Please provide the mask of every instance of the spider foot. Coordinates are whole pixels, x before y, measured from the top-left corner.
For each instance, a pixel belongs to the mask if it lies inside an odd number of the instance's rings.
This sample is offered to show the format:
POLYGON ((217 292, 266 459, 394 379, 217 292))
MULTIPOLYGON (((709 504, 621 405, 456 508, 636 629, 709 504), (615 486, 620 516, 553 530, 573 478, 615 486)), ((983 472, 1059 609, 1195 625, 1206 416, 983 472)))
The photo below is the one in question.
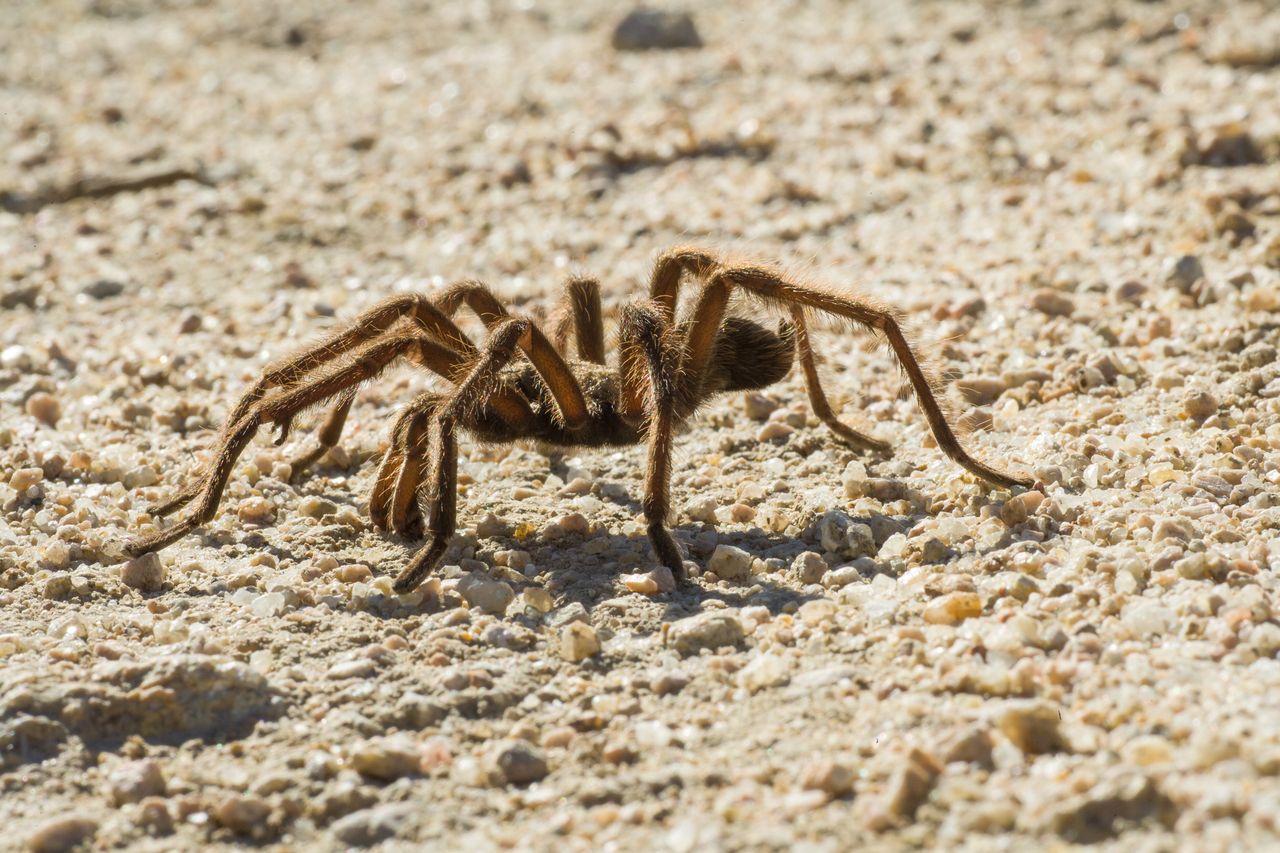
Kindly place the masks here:
POLYGON ((284 444, 288 437, 291 431, 293 416, 291 415, 284 418, 275 424, 277 432, 277 435, 273 443, 276 447, 284 444))
POLYGON ((648 527, 648 534, 656 555, 661 563, 670 569, 676 582, 679 583, 688 580, 688 574, 683 557, 677 544, 662 524, 653 524, 648 527))
POLYGON ((884 454, 892 455, 893 446, 886 442, 853 429, 841 422, 833 418, 826 423, 838 440, 845 444, 859 449, 868 450, 884 454))
POLYGON ((330 448, 322 444, 318 444, 307 452, 298 455, 289 461, 291 472, 289 479, 290 484, 300 482, 303 474, 309 470, 330 448))
POLYGON ((413 591, 435 567, 447 549, 448 543, 447 539, 439 538, 434 538, 428 546, 418 551, 397 577, 393 584, 393 590, 399 594, 405 594, 413 591))
POLYGON ((169 527, 144 536, 135 537, 126 541, 123 546, 124 553, 130 557, 138 557, 151 552, 158 551, 179 540, 188 534, 197 525, 192 521, 184 520, 169 527))
POLYGON ((185 487, 167 500, 148 509, 148 513, 153 516, 162 517, 170 514, 186 505, 198 495, 202 484, 198 481, 185 487))

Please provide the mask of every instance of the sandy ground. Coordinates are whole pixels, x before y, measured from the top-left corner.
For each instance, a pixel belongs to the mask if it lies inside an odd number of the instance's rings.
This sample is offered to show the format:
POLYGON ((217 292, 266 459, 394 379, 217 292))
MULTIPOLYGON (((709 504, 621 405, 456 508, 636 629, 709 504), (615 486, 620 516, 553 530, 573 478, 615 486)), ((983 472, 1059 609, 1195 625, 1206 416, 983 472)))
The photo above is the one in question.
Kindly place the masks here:
POLYGON ((382 844, 386 849, 1035 849, 1097 843, 1119 850, 1259 849, 1280 844, 1280 601, 1280 369, 1280 14, 1274 4, 1158 3, 742 3, 695 8, 701 47, 624 52, 610 45, 623 8, 602 2, 202 2, 198 0, 7 0, 0 11, 0 815, 3 849, 331 849, 382 844), (818 334, 829 394, 848 420, 894 442, 892 456, 841 446, 810 413, 798 375, 756 397, 729 394, 708 407, 678 441, 675 534, 702 573, 676 592, 640 593, 653 561, 638 515, 644 448, 545 455, 534 448, 462 446, 461 532, 435 581, 407 597, 388 585, 415 545, 369 525, 366 497, 396 409, 432 381, 403 368, 362 390, 341 446, 295 483, 288 461, 310 441, 304 424, 283 448, 261 435, 235 468, 220 517, 154 558, 124 565, 117 545, 205 459, 229 406, 264 365, 389 294, 479 276, 524 311, 545 315, 570 271, 600 275, 610 316, 642 292, 655 254, 682 241, 750 254, 900 306, 943 374, 975 455, 1038 479, 1035 491, 988 489, 943 457, 887 355, 833 324, 818 334))

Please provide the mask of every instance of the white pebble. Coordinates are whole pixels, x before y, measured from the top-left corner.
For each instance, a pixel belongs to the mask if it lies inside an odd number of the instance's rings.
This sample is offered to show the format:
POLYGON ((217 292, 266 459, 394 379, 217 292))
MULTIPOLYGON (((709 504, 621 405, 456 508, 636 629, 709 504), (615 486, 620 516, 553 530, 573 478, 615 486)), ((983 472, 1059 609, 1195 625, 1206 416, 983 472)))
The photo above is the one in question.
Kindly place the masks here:
POLYGON ((121 581, 128 587, 144 592, 154 592, 160 590, 165 580, 166 571, 157 554, 153 553, 147 553, 125 563, 121 569, 121 581))
POLYGON ((459 579, 456 589, 470 607, 499 616, 503 615, 514 600, 515 593, 511 586, 504 582, 494 580, 479 574, 468 574, 459 579))
POLYGON ((744 579, 750 576, 753 557, 749 553, 739 548, 728 545, 718 545, 707 563, 707 570, 716 573, 720 578, 728 580, 737 580, 744 579))
POLYGON ((275 507, 270 501, 262 497, 250 497, 240 502, 237 511, 238 518, 242 523, 266 525, 273 520, 275 513, 275 507))

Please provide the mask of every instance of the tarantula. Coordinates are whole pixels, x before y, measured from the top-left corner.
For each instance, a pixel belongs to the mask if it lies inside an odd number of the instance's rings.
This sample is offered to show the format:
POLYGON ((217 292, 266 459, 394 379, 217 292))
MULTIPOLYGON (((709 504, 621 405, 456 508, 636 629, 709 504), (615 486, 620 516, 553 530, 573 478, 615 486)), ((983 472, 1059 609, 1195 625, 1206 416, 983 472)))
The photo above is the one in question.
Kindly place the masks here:
POLYGON ((906 374, 940 448, 960 465, 992 485, 1029 487, 1033 481, 1001 472, 969 456, 952 432, 927 375, 904 336, 898 312, 864 298, 794 280, 770 265, 733 262, 696 247, 678 247, 660 255, 653 270, 648 298, 623 307, 617 334, 617 366, 608 366, 598 282, 581 276, 569 279, 553 344, 533 320, 511 315, 485 285, 471 280, 453 284, 432 298, 414 293, 387 298, 317 344, 269 367, 226 417, 215 457, 201 475, 152 512, 161 516, 193 504, 176 523, 131 541, 125 549, 135 556, 170 545, 213 517, 234 464, 261 425, 274 424, 283 443, 297 414, 328 399, 335 400, 318 431, 318 443, 294 465, 299 471, 337 443, 358 387, 403 357, 438 374, 453 385, 447 393, 425 392, 409 402, 396 420, 372 490, 369 509, 375 526, 415 539, 427 538, 393 583, 397 593, 412 591, 439 562, 455 531, 457 511, 457 430, 463 429, 481 441, 497 443, 528 439, 565 447, 648 444, 643 506, 651 547, 678 580, 686 577, 681 553, 667 528, 673 434, 702 403, 718 393, 762 388, 785 378, 798 356, 813 411, 840 439, 863 448, 887 450, 889 446, 838 421, 820 386, 805 316, 809 309, 829 313, 866 327, 887 342, 906 374), (776 332, 749 319, 726 314, 735 289, 790 312, 776 332), (451 319, 464 303, 487 327, 487 340, 479 348, 451 319), (677 320, 677 296, 686 272, 702 284, 690 311, 677 320), (565 360, 571 336, 578 358, 565 360))

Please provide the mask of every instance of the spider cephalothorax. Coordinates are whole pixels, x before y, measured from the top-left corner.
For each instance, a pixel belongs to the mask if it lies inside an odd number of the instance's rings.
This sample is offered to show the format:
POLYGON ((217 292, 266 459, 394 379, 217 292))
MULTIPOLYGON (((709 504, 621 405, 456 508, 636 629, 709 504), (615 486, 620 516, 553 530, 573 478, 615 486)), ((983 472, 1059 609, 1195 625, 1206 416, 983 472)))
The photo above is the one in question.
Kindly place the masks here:
POLYGON ((814 413, 841 438, 857 446, 884 450, 888 446, 843 424, 833 414, 819 383, 805 315, 811 310, 835 315, 872 330, 892 349, 914 391, 941 450, 979 478, 1001 486, 1031 486, 1030 480, 1002 473, 970 457, 956 439, 894 311, 866 299, 794 280, 771 266, 735 263, 703 249, 680 247, 662 254, 655 265, 648 299, 625 306, 620 315, 617 363, 608 366, 599 288, 594 279, 574 278, 567 283, 564 309, 552 343, 533 320, 511 316, 485 285, 470 281, 453 284, 434 297, 406 295, 386 299, 317 344, 268 368, 227 417, 213 463, 154 513, 160 516, 192 504, 176 523, 130 542, 127 550, 136 555, 170 545, 213 517, 235 462, 261 425, 275 425, 283 442, 296 414, 329 399, 334 401, 318 433, 317 445, 293 465, 298 472, 336 444, 358 387, 402 358, 435 372, 452 384, 450 391, 423 393, 407 404, 393 426, 370 498, 370 512, 376 527, 427 540, 396 579, 395 590, 406 593, 422 581, 445 553, 456 526, 457 429, 490 443, 529 439, 567 447, 647 443, 648 453, 643 509, 655 554, 679 579, 685 575, 681 554, 666 526, 673 433, 703 402, 717 393, 766 387, 784 378, 798 358, 814 413), (790 314, 775 332, 753 321, 725 313, 736 289, 790 314), (488 339, 479 348, 451 319, 464 303, 487 327, 488 339), (685 318, 676 321, 677 296, 686 272, 702 284, 685 318), (567 356, 571 337, 577 358, 567 356))

